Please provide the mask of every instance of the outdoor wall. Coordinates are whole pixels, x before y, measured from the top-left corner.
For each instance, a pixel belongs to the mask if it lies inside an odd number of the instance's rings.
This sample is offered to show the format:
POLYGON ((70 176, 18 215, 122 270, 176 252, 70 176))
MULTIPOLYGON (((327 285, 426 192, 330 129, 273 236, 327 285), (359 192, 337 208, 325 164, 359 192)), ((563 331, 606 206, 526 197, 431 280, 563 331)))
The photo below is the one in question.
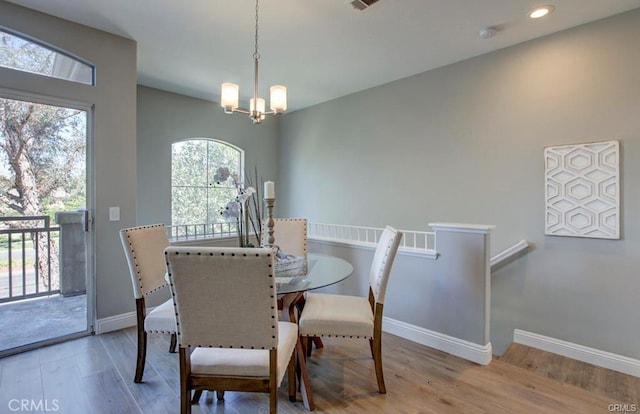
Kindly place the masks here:
POLYGON ((121 228, 135 224, 136 158, 136 42, 23 8, 0 0, 0 25, 48 43, 85 59, 96 66, 96 86, 89 86, 0 68, 0 88, 11 91, 94 105, 93 124, 94 138, 91 144, 93 151, 93 176, 91 186, 94 190, 93 203, 95 233, 92 242, 96 254, 92 259, 95 267, 96 299, 97 318, 120 314, 134 309, 131 284, 118 233, 121 228), (108 206, 120 206, 122 219, 118 222, 108 222, 108 206))
MULTIPOLYGON (((390 83, 283 116, 281 124, 279 194, 278 202, 283 216, 304 217, 313 222, 383 227, 387 224, 403 229, 426 230, 428 221, 496 224, 492 237, 492 256, 524 238, 534 244, 531 252, 494 272, 492 279, 491 340, 495 353, 500 354, 511 341, 515 328, 633 358, 640 358, 640 330, 638 324, 640 288, 640 187, 636 181, 640 173, 640 57, 640 9, 390 83), (602 240, 544 236, 544 146, 601 141, 621 140, 622 240, 602 240)), ((416 322, 415 314, 427 310, 403 307, 402 298, 415 296, 416 283, 399 272, 394 274, 393 290, 385 307, 395 310, 393 318, 416 322)), ((423 274, 432 281, 419 287, 427 302, 432 287, 451 282, 441 274, 423 274)))

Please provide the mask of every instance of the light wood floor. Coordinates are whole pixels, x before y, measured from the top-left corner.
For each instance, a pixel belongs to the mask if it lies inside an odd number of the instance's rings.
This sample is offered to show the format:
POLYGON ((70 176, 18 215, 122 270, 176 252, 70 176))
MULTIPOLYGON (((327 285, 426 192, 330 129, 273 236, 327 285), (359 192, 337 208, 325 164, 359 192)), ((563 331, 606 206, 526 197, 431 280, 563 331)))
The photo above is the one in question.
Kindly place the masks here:
MULTIPOLYGON (((557 381, 497 359, 488 366, 481 366, 385 333, 383 341, 387 395, 378 395, 368 344, 364 341, 327 339, 323 350, 315 350, 308 364, 318 412, 337 413, 562 413, 609 413, 608 405, 613 403, 632 404, 638 401, 619 400, 557 381)), ((0 360, 0 413, 8 412, 12 400, 42 401, 51 408, 55 402, 59 413, 81 414, 90 413, 179 413, 177 354, 168 354, 168 336, 150 335, 144 384, 133 384, 135 362, 135 329, 131 329, 89 337, 5 358, 0 360)), ((227 392, 223 403, 208 395, 194 408, 193 413, 267 413, 267 395, 227 392)), ((288 402, 284 383, 279 396, 279 413, 306 413, 299 395, 297 403, 288 402)), ((620 398, 632 398, 630 394, 621 393, 620 398)), ((607 382, 597 387, 608 388, 607 382)))
POLYGON ((551 378, 561 383, 576 386, 611 399, 638 405, 636 411, 640 412, 640 378, 624 374, 596 366, 516 343, 512 343, 507 350, 499 359, 503 361, 545 377, 551 378))

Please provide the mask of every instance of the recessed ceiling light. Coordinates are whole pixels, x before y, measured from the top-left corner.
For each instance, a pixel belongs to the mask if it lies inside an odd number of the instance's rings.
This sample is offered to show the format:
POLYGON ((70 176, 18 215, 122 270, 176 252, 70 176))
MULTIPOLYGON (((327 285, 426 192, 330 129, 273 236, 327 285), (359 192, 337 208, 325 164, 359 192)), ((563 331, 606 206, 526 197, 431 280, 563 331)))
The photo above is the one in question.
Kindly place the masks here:
POLYGON ((551 5, 543 5, 545 6, 540 6, 535 8, 535 9, 530 12, 529 17, 533 19, 537 19, 545 16, 549 14, 553 11, 555 7, 551 5))

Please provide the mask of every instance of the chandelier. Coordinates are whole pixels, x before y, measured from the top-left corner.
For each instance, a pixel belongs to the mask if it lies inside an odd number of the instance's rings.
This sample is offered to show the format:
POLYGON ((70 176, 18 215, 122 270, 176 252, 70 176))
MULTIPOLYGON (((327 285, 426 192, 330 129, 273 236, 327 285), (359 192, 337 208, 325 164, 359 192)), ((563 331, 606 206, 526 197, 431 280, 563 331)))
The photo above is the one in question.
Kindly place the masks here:
POLYGON ((271 111, 265 112, 265 100, 258 97, 258 71, 260 55, 258 49, 258 0, 256 0, 255 13, 255 47, 253 55, 254 63, 254 81, 253 98, 250 99, 249 109, 243 109, 238 107, 239 99, 239 85, 232 83, 223 83, 221 86, 221 104, 226 114, 239 113, 248 114, 254 124, 260 124, 266 117, 266 115, 281 114, 285 112, 287 108, 287 91, 285 86, 279 85, 270 86, 270 107, 271 111))

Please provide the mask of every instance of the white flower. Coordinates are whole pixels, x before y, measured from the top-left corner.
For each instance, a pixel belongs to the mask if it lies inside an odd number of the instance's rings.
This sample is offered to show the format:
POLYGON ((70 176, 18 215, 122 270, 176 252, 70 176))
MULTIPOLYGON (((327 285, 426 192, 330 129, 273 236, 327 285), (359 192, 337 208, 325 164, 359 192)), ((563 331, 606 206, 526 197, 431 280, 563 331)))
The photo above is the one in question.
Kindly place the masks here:
POLYGON ((228 218, 239 218, 240 216, 241 210, 241 206, 239 202, 237 201, 230 201, 222 212, 223 217, 228 218))
POLYGON ((219 184, 226 181, 229 178, 230 174, 229 169, 226 167, 219 167, 216 172, 214 176, 214 180, 219 184))
POLYGON ((237 198, 238 202, 244 204, 252 195, 256 193, 256 191, 254 187, 248 187, 247 189, 241 190, 237 198))

